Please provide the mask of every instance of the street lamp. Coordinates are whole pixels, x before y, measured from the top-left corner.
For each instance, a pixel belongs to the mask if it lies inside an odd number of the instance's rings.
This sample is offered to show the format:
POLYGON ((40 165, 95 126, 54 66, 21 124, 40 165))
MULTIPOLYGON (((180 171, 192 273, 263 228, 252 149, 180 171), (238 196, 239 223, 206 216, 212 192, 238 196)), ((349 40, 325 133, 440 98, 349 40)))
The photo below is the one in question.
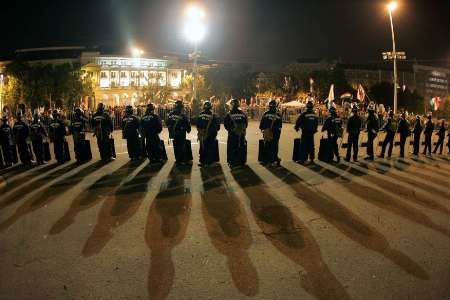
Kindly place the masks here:
POLYGON ((394 114, 398 113, 397 112, 397 61, 397 56, 396 49, 395 36, 393 20, 392 14, 396 9, 398 5, 396 1, 392 1, 387 6, 389 13, 391 27, 393 55, 394 78, 394 114))
POLYGON ((194 53, 189 54, 189 58, 193 60, 193 99, 196 99, 197 95, 196 81, 197 69, 197 61, 200 56, 200 52, 198 50, 198 43, 202 41, 206 34, 206 27, 204 22, 206 15, 205 11, 198 5, 193 4, 188 6, 185 12, 185 23, 183 31, 186 37, 194 46, 194 53))
POLYGON ((3 93, 4 79, 4 75, 2 74, 0 74, 0 112, 4 111, 3 110, 3 93))

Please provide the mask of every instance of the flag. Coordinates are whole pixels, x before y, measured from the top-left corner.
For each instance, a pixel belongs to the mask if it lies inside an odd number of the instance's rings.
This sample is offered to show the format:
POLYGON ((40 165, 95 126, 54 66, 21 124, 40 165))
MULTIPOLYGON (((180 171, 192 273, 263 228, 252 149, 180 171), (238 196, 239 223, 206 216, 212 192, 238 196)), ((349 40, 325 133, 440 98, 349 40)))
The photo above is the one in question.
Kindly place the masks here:
POLYGON ((335 100, 334 93, 334 84, 332 84, 330 88, 329 94, 327 98, 328 101, 332 101, 335 100))
POLYGON ((357 94, 357 98, 360 102, 364 101, 366 94, 361 84, 358 85, 357 94))
POLYGON ((436 111, 439 109, 439 108, 441 101, 440 97, 433 97, 430 102, 430 104, 435 112, 436 111))

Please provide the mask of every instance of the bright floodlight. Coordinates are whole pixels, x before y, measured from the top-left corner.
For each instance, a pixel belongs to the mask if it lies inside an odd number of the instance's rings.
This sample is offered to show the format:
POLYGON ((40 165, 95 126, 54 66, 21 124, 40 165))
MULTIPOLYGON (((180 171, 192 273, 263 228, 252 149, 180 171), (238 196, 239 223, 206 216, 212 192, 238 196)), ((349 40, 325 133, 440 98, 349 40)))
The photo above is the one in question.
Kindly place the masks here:
POLYGON ((398 5, 396 1, 393 1, 388 4, 388 8, 390 12, 394 11, 397 7, 398 5))
POLYGON ((187 39, 193 43, 197 43, 201 41, 205 37, 206 33, 206 27, 204 23, 205 15, 205 11, 200 7, 196 5, 190 5, 186 10, 185 15, 186 21, 185 19, 184 33, 187 39))
POLYGON ((136 57, 140 56, 144 54, 144 51, 142 49, 136 48, 132 48, 131 53, 132 51, 132 55, 136 57))

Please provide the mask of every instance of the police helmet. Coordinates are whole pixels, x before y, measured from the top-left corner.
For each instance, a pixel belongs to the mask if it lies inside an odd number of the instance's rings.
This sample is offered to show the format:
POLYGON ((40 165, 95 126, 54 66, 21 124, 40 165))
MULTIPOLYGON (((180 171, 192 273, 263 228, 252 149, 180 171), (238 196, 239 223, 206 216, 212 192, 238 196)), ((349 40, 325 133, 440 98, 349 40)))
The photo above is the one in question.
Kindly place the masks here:
POLYGON ((270 100, 269 103, 269 108, 276 108, 277 107, 277 103, 276 100, 270 100))
POLYGON ((354 112, 354 113, 359 111, 359 108, 357 104, 354 104, 352 107, 352 112, 354 112))
POLYGON ((131 105, 127 105, 125 108, 126 113, 128 114, 132 114, 133 110, 132 106, 131 105))
POLYGON ((308 110, 312 110, 314 107, 314 105, 312 101, 308 101, 306 105, 306 107, 308 110))
POLYGON ((394 116, 394 111, 390 110, 389 112, 389 116, 392 117, 394 116))
POLYGON ((147 110, 146 108, 147 112, 153 112, 155 108, 153 103, 148 103, 147 106, 147 110))
POLYGON ((369 112, 375 112, 375 105, 372 101, 368 106, 368 108, 367 108, 369 112))
POLYGON ((336 108, 333 106, 332 105, 329 109, 329 113, 332 114, 336 114, 336 108))
POLYGON ((206 100, 203 104, 203 108, 206 110, 208 110, 212 108, 212 105, 210 101, 206 100))
POLYGON ((239 107, 240 103, 238 102, 240 101, 234 98, 232 99, 231 99, 230 103, 232 107, 239 107))
POLYGON ((430 114, 429 113, 427 117, 430 121, 432 119, 432 115, 430 114))
POLYGON ((104 109, 104 104, 103 103, 99 103, 98 105, 98 109, 99 111, 103 111, 104 109))
POLYGON ((177 100, 175 103, 175 107, 177 108, 181 108, 180 109, 184 106, 182 101, 181 100, 177 100))

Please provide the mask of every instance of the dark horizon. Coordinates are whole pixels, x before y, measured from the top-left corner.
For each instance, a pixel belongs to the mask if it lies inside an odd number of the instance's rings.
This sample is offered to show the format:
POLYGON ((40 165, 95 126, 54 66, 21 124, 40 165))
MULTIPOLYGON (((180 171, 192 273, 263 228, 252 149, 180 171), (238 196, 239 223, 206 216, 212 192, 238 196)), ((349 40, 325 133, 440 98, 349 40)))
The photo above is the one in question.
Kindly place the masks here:
MULTIPOLYGON (((386 1, 320 1, 286 1, 281 4, 268 0, 236 1, 205 0, 201 2, 207 10, 209 33, 199 47, 207 59, 235 62, 280 64, 303 58, 316 58, 341 59, 347 62, 360 62, 381 61, 381 52, 392 48, 388 14, 385 7, 386 1)), ((117 0, 79 1, 57 1, 45 0, 28 4, 4 3, 0 17, 5 24, 0 45, 0 57, 9 57, 15 49, 55 46, 99 46, 108 52, 126 53, 130 47, 136 45, 149 51, 187 55, 193 48, 181 34, 181 12, 188 2, 179 0, 153 1, 135 0, 125 4, 117 0)), ((450 58, 450 20, 448 16, 450 1, 403 0, 394 15, 398 50, 406 51, 408 59, 416 59, 436 65, 448 66, 450 58)))

